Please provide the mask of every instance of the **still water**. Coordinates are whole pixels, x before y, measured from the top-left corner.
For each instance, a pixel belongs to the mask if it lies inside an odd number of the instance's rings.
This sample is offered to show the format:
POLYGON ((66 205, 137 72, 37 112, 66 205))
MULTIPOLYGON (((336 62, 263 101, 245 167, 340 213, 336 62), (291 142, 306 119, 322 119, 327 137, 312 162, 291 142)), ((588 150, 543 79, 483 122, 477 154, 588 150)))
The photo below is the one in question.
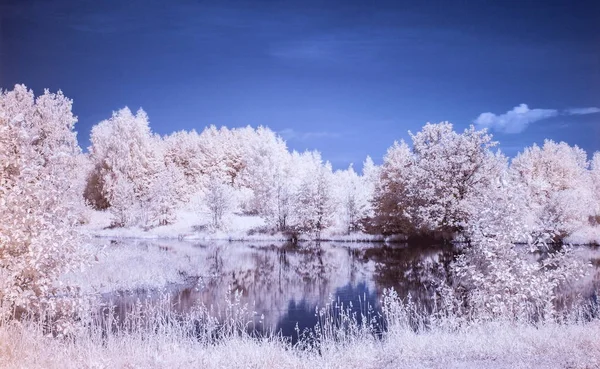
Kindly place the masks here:
MULTIPOLYGON (((183 283, 173 284, 167 287, 172 308, 179 312, 185 312, 200 304, 207 307, 217 315, 225 309, 226 301, 232 299, 231 291, 238 291, 241 305, 246 305, 260 323, 255 329, 278 332, 287 337, 297 338, 297 330, 312 329, 319 321, 317 310, 336 304, 357 313, 360 321, 360 313, 376 317, 380 309, 382 295, 385 289, 394 288, 402 298, 410 297, 426 306, 431 305, 435 290, 440 281, 447 281, 450 277, 449 266, 456 254, 452 245, 426 244, 398 244, 390 245, 362 243, 358 244, 338 243, 302 244, 298 246, 290 244, 266 244, 232 242, 228 243, 200 243, 191 245, 194 268, 181 271, 183 283)), ((115 292, 104 295, 106 300, 110 300, 118 311, 126 311, 138 300, 164 299, 164 292, 145 289, 132 292, 115 292)), ((128 241, 119 241, 118 247, 136 247, 143 252, 150 250, 160 250, 165 253, 178 253, 178 243, 166 241, 152 241, 128 245, 128 241)), ((600 260, 598 249, 581 249, 579 257, 593 260, 600 260)), ((595 277, 586 283, 593 283, 591 291, 597 291, 597 277, 600 265, 596 264, 595 277)))

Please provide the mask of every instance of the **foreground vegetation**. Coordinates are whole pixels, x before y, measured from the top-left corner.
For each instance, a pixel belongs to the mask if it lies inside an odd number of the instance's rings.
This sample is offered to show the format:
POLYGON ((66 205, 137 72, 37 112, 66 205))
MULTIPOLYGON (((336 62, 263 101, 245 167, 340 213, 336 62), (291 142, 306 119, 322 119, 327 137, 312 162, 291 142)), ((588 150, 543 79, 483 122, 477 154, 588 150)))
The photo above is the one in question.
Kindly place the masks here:
POLYGON ((0 366, 7 368, 187 368, 343 368, 350 366, 366 368, 599 368, 600 346, 597 337, 600 326, 597 322, 586 325, 528 327, 491 324, 470 329, 463 332, 436 332, 417 334, 408 331, 395 333, 382 342, 371 339, 356 339, 343 345, 330 343, 323 345, 321 354, 291 349, 277 339, 256 340, 237 337, 226 338, 218 343, 206 345, 185 337, 180 337, 170 332, 148 335, 121 335, 113 337, 105 344, 99 337, 83 337, 72 342, 59 341, 45 337, 35 328, 0 327, 0 366))
POLYGON ((589 316, 589 310, 558 320, 541 321, 536 324, 503 319, 477 320, 455 315, 446 310, 429 315, 421 315, 416 307, 409 302, 402 302, 391 292, 384 298, 383 313, 387 329, 383 334, 374 334, 374 325, 357 321, 356 316, 339 311, 335 314, 330 310, 321 311, 321 322, 313 333, 304 335, 293 347, 288 340, 273 334, 257 337, 247 331, 256 317, 232 299, 226 311, 217 319, 201 307, 184 316, 176 314, 165 305, 138 306, 133 308, 118 323, 110 319, 111 315, 91 316, 65 336, 54 338, 38 320, 4 322, 0 327, 0 366, 4 368, 38 367, 49 368, 169 368, 199 367, 206 368, 344 368, 348 367, 375 368, 480 368, 595 368, 600 366, 600 320, 589 316))

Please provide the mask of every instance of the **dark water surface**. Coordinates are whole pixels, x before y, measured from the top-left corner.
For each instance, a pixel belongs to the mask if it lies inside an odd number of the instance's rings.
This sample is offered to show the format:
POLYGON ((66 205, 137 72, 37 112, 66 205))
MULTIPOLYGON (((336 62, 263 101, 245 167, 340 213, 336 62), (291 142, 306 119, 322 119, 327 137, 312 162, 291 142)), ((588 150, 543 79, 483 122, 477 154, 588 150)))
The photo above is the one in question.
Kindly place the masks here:
MULTIPOLYGON (((199 256, 199 266, 193 272, 185 271, 187 283, 168 287, 171 305, 176 311, 185 313, 195 306, 204 305, 218 316, 227 308, 226 300, 233 300, 232 291, 239 291, 240 304, 247 306, 248 311, 255 313, 253 327, 260 331, 275 331, 293 339, 297 338, 297 330, 312 329, 319 321, 318 310, 335 306, 355 312, 360 323, 360 313, 377 320, 384 290, 393 287, 401 298, 410 297, 426 306, 431 304, 438 282, 449 278, 449 265, 455 255, 452 245, 426 244, 400 244, 390 245, 362 243, 358 244, 336 243, 302 244, 295 246, 290 244, 276 245, 232 242, 228 243, 205 243, 193 244, 199 256)), ((151 291, 139 291, 135 293, 121 292, 106 295, 116 306, 117 312, 126 311, 138 300, 164 298, 164 294, 151 291)), ((163 241, 149 241, 147 245, 169 252, 177 248, 163 241)), ((580 257, 600 261, 600 254, 597 249, 585 249, 580 257)), ((599 282, 595 278, 591 283, 599 282)), ((600 270, 598 263, 596 271, 600 270)))

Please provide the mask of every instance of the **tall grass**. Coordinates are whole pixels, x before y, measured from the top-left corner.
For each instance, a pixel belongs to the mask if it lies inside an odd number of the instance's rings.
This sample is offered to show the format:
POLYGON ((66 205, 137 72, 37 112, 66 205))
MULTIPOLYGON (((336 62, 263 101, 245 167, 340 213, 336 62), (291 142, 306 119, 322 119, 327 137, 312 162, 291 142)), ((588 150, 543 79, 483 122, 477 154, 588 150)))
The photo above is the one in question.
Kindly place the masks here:
POLYGON ((443 367, 455 365, 509 367, 574 367, 589 368, 600 367, 600 322, 597 311, 591 315, 587 313, 598 307, 582 306, 554 320, 534 323, 508 317, 480 320, 461 314, 449 296, 437 301, 433 312, 425 312, 418 303, 408 299, 402 300, 392 289, 384 294, 380 313, 367 306, 344 306, 334 302, 316 311, 319 321, 314 329, 299 333, 299 339, 292 345, 290 340, 260 326, 261 319, 246 305, 241 303, 239 292, 231 290, 220 311, 199 305, 184 313, 176 310, 169 295, 157 300, 140 300, 123 311, 109 305, 79 313, 73 329, 60 337, 48 329, 47 319, 29 317, 18 320, 5 320, 0 325, 0 367, 81 368, 244 367, 268 368, 337 367, 359 366, 364 368, 397 367, 443 367))

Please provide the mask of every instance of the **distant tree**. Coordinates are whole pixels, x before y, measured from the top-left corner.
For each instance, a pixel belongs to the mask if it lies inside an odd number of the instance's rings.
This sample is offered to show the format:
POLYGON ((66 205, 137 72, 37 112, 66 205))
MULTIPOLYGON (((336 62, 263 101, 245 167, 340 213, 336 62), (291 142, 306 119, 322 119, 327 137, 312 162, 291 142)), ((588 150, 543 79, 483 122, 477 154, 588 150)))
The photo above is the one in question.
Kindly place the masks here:
POLYGON ((330 163, 322 163, 321 157, 318 152, 306 152, 297 156, 298 166, 297 168, 300 172, 300 183, 294 199, 294 208, 293 219, 294 228, 301 232, 314 233, 318 239, 322 231, 332 225, 332 219, 334 212, 334 204, 331 192, 332 171, 330 163))
POLYGON ((294 201, 296 192, 299 185, 299 178, 295 176, 289 164, 292 160, 290 156, 286 156, 286 163, 272 174, 270 178, 269 187, 266 193, 268 194, 265 199, 265 205, 262 209, 261 213, 266 219, 268 224, 275 224, 277 230, 282 231, 287 231, 292 222, 295 203, 294 201))
POLYGON ((513 159, 510 169, 515 181, 524 185, 527 190, 527 195, 525 205, 531 213, 531 222, 530 227, 534 232, 552 235, 555 239, 559 239, 571 233, 578 228, 588 223, 588 219, 594 213, 593 200, 593 187, 588 169, 587 155, 584 151, 576 146, 572 147, 563 142, 557 143, 547 139, 542 147, 535 145, 526 149, 513 159))
POLYGON ((202 131, 198 138, 199 157, 203 181, 205 187, 212 177, 216 177, 233 186, 236 182, 237 177, 243 168, 242 153, 242 149, 238 135, 232 130, 230 130, 225 127, 217 129, 213 124, 202 131))
POLYGON ((185 179, 179 168, 171 164, 167 163, 161 170, 153 181, 148 193, 148 202, 149 224, 157 225, 161 226, 171 224, 176 221, 176 211, 187 199, 185 192, 185 179))
POLYGON ((113 217, 113 225, 122 227, 126 226, 141 225, 148 227, 167 222, 173 216, 165 217, 156 213, 164 213, 165 207, 155 206, 155 203, 175 202, 177 197, 173 186, 165 186, 168 168, 165 163, 165 158, 161 138, 152 134, 150 130, 146 113, 140 109, 134 116, 127 107, 115 113, 111 118, 100 123, 92 128, 90 154, 90 158, 95 167, 89 179, 94 182, 94 187, 99 193, 91 191, 87 192, 90 201, 94 201, 100 207, 107 206, 113 217))
POLYGON ((284 141, 268 128, 259 127, 255 130, 249 127, 235 131, 242 149, 242 169, 237 176, 237 186, 249 189, 252 197, 244 204, 244 211, 251 214, 258 214, 269 219, 277 218, 277 196, 281 194, 281 187, 285 186, 286 178, 289 178, 289 168, 290 156, 284 141))
POLYGON ((410 213, 412 201, 410 197, 411 171, 414 164, 414 158, 408 145, 403 141, 399 142, 394 142, 393 146, 389 148, 384 158, 374 190, 373 201, 374 216, 371 222, 372 231, 376 233, 389 234, 407 234, 412 232, 414 228, 413 220, 410 213))
POLYGON ((452 123, 445 122, 437 124, 426 124, 419 133, 411 134, 413 145, 414 164, 411 169, 409 195, 416 225, 421 228, 446 232, 457 232, 469 218, 464 205, 469 198, 485 192, 497 183, 502 172, 503 158, 493 154, 490 149, 497 144, 485 130, 477 130, 472 126, 460 134, 453 131, 452 123))
POLYGON ((374 193, 376 184, 379 178, 381 168, 375 164, 370 156, 367 156, 363 164, 362 177, 365 187, 367 191, 372 197, 374 193))
POLYGON ((189 132, 185 131, 176 132, 164 138, 164 150, 165 164, 180 172, 184 182, 178 186, 178 190, 181 201, 189 200, 191 196, 196 194, 203 190, 205 182, 204 176, 206 170, 201 151, 199 134, 193 130, 189 132))
POLYGON ((345 232, 349 234, 356 231, 364 231, 363 222, 369 215, 371 208, 370 200, 372 196, 372 192, 364 178, 355 172, 351 164, 347 170, 339 170, 334 173, 332 184, 333 195, 337 206, 337 210, 335 216, 337 223, 345 232))
POLYGON ((205 199, 205 203, 211 215, 212 225, 215 229, 222 229, 224 218, 234 205, 232 202, 232 190, 230 185, 222 182, 220 178, 214 177, 210 179, 206 188, 205 199))

